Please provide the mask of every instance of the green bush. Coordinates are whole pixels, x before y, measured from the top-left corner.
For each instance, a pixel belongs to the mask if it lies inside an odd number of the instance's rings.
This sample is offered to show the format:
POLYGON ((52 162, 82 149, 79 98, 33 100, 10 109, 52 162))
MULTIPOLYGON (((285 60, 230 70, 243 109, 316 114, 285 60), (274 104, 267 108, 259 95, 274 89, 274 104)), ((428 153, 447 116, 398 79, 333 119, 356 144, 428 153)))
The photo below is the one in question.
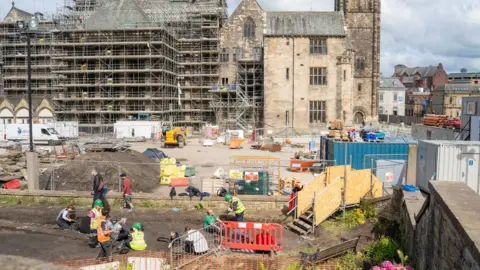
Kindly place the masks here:
POLYGON ((336 269, 343 270, 348 270, 361 269, 362 267, 361 263, 363 260, 363 256, 361 253, 355 254, 351 251, 349 251, 342 256, 331 261, 336 264, 336 269))
POLYGON ((397 242, 396 242, 390 238, 385 237, 381 237, 380 239, 370 244, 366 247, 365 254, 365 261, 373 265, 380 265, 384 261, 394 261, 398 262, 400 260, 398 256, 397 250, 399 250, 399 246, 397 242))

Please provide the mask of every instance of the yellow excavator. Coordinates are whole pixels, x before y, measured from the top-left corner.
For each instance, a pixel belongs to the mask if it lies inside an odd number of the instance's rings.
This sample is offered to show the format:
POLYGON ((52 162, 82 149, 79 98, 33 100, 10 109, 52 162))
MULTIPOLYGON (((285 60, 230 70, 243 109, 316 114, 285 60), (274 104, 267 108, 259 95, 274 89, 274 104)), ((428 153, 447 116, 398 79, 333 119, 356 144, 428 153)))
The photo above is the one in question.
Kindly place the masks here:
POLYGON ((173 147, 177 146, 180 148, 182 148, 188 144, 186 128, 177 127, 173 127, 173 123, 171 122, 164 122, 162 126, 162 137, 161 146, 162 148, 169 147, 173 147))

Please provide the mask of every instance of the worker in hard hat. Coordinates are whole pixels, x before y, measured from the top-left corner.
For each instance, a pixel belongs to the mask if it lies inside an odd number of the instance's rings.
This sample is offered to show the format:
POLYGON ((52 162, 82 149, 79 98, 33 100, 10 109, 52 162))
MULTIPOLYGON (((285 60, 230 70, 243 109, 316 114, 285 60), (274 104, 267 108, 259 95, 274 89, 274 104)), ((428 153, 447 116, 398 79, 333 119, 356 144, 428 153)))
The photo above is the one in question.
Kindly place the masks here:
POLYGON ((244 213, 246 209, 240 199, 230 194, 226 194, 225 197, 225 202, 226 200, 229 204, 228 212, 232 212, 232 210, 235 214, 237 223, 238 222, 243 222, 244 218, 244 213))
POLYGON ((92 210, 90 211, 89 216, 91 219, 90 226, 91 232, 96 234, 97 232, 97 225, 98 221, 102 216, 103 203, 101 199, 96 199, 94 202, 94 206, 92 210))
POLYGON ((131 234, 132 239, 126 243, 126 246, 133 250, 138 251, 144 250, 148 247, 144 239, 144 236, 143 227, 142 223, 137 222, 133 224, 132 228, 133 232, 131 234))

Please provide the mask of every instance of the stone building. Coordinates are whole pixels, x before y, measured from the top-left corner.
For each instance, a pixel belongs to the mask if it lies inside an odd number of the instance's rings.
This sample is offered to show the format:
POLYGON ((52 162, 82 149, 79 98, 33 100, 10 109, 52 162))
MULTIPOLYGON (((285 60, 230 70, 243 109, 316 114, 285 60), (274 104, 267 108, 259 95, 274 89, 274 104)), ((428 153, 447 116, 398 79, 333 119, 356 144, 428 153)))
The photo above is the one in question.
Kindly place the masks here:
POLYGON ((396 78, 381 77, 378 95, 379 93, 379 106, 378 113, 381 114, 392 115, 405 116, 405 109, 406 99, 405 101, 406 90, 405 86, 396 78))
POLYGON ((214 90, 218 97, 222 97, 216 105, 221 115, 229 122, 241 121, 242 125, 271 128, 293 127, 297 129, 306 129, 324 125, 335 119, 344 119, 348 125, 365 121, 375 121, 377 117, 377 90, 379 80, 380 1, 348 1, 339 0, 335 1, 335 11, 325 12, 271 12, 263 10, 256 0, 242 0, 221 31, 221 44, 222 48, 220 82, 222 86, 214 90))
POLYGON ((441 85, 435 88, 431 95, 431 101, 430 112, 432 113, 446 115, 450 117, 458 118, 461 116, 462 106, 462 98, 470 96, 480 96, 480 85, 468 84, 444 84, 446 85, 441 85))

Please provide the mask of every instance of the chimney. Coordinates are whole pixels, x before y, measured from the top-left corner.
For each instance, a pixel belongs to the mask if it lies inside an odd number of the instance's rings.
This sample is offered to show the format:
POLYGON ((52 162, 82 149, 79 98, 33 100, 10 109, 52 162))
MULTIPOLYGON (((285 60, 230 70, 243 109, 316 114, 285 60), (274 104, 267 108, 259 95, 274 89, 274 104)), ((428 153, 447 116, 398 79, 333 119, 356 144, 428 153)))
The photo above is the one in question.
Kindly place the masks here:
POLYGON ((405 68, 406 68, 406 66, 402 64, 399 64, 395 66, 394 69, 395 75, 400 75, 402 74, 398 74, 405 68))

